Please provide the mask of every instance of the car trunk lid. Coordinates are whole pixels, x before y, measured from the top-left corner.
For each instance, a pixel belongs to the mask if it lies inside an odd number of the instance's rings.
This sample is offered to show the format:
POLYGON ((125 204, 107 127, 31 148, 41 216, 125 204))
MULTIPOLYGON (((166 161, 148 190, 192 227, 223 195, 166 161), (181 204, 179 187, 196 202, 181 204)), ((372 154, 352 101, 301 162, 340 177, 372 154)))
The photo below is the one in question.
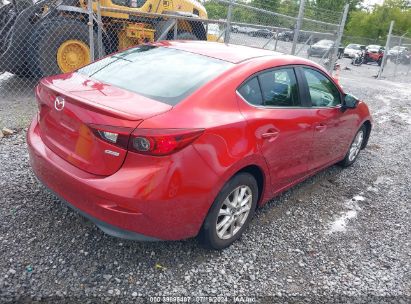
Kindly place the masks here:
POLYGON ((166 104, 152 100, 137 94, 92 80, 85 77, 75 75, 71 78, 64 79, 65 75, 56 76, 42 80, 36 90, 36 94, 39 106, 39 122, 42 138, 46 145, 55 153, 73 165, 92 174, 107 176, 116 172, 122 165, 127 153, 127 140, 131 133, 143 120, 170 110, 172 107, 166 104), (107 126, 111 129, 119 130, 123 139, 123 146, 109 142, 98 136, 98 132, 92 128, 96 126, 107 126))

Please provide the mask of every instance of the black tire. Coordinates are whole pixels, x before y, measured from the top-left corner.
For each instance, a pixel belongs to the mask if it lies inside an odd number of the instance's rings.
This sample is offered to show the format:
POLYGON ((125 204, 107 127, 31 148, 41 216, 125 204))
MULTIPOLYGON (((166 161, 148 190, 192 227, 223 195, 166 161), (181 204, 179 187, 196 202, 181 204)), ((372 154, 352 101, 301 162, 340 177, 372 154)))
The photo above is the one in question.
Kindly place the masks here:
POLYGON ((187 32, 181 32, 177 34, 176 39, 177 40, 199 40, 193 33, 187 32))
POLYGON ((377 62, 378 66, 381 66, 382 62, 382 58, 379 58, 377 62))
POLYGON ((356 160, 358 157, 360 150, 364 148, 364 144, 366 141, 367 131, 365 126, 363 125, 362 125, 355 135, 346 154, 344 158, 340 163, 339 161, 339 165, 343 167, 348 167, 352 165, 356 160), (360 144, 359 145, 359 149, 354 158, 350 159, 350 155, 351 149, 358 136, 361 131, 362 133, 362 140, 360 144))
MULTIPOLYGON (((30 53, 31 65, 33 74, 39 77, 62 73, 62 72, 57 63, 57 51, 61 44, 70 39, 82 41, 89 46, 89 34, 87 25, 77 20, 71 19, 67 19, 60 17, 44 21, 36 28, 30 39, 29 45, 31 46, 30 53)), ((96 57, 98 53, 97 40, 97 35, 95 32, 94 39, 95 51, 96 57)))
POLYGON ((25 65, 25 66, 17 68, 16 70, 10 71, 14 74, 20 78, 34 78, 37 76, 35 75, 34 75, 32 71, 29 67, 25 65))
MULTIPOLYGON (((258 196, 258 186, 255 178, 250 173, 239 173, 226 183, 218 195, 210 209, 199 234, 199 240, 205 247, 213 249, 222 249, 227 247, 240 238, 242 234, 247 227, 255 212, 258 196), (239 230, 229 239, 222 239, 217 234, 217 221, 219 217, 218 215, 226 198, 230 197, 233 191, 241 186, 247 186, 251 191, 252 198, 251 208, 244 222, 239 230)), ((232 229, 231 224, 229 229, 232 229)))

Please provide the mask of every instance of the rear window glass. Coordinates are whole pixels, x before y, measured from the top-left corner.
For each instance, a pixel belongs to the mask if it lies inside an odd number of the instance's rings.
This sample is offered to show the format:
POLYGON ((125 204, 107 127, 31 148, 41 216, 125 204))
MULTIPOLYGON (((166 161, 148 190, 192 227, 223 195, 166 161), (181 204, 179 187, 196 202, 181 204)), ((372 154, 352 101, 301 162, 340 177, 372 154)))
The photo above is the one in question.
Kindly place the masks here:
POLYGON ((107 84, 113 85, 171 105, 175 105, 200 87, 232 66, 233 64, 228 62, 192 53, 174 49, 152 46, 141 46, 118 53, 93 63, 78 70, 78 72, 92 78, 107 84))

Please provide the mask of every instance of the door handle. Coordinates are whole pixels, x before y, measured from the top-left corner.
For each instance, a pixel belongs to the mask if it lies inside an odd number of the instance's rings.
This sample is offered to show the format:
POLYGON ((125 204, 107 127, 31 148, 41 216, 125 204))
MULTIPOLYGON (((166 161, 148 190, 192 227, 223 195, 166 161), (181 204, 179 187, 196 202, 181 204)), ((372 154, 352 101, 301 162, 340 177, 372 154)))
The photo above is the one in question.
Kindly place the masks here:
POLYGON ((326 130, 327 129, 327 125, 323 124, 319 124, 321 125, 317 125, 315 128, 316 131, 322 132, 326 130))
POLYGON ((272 131, 264 133, 260 136, 262 136, 262 138, 270 138, 277 137, 279 133, 280 132, 275 131, 272 131))

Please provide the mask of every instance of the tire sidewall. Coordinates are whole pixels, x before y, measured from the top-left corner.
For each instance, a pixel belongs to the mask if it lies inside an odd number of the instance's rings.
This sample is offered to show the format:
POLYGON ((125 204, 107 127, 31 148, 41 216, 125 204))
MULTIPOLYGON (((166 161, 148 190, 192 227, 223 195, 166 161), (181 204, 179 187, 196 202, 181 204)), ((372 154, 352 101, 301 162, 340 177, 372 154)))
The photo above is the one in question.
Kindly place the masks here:
POLYGON ((351 148, 352 145, 358 133, 361 131, 363 132, 363 140, 362 145, 364 145, 364 141, 366 136, 366 129, 364 125, 362 125, 356 133, 351 142, 345 157, 341 163, 341 165, 345 166, 346 167, 351 166, 357 159, 359 155, 359 152, 356 156, 352 161, 349 160, 349 156, 351 148))
POLYGON ((222 249, 227 247, 240 238, 242 234, 247 227, 255 212, 258 199, 258 186, 254 177, 248 173, 239 173, 226 183, 216 198, 209 212, 203 225, 202 232, 203 243, 208 247, 216 249, 222 249), (253 196, 251 209, 245 222, 239 231, 231 238, 227 240, 220 239, 217 234, 216 225, 218 214, 225 199, 234 189, 242 185, 246 185, 250 187, 253 196))
MULTIPOLYGON (((35 41, 33 42, 32 59, 34 62, 34 69, 39 76, 45 76, 62 73, 57 61, 57 52, 62 43, 68 40, 80 40, 89 46, 89 34, 87 25, 79 21, 64 19, 63 18, 59 19, 58 18, 46 21, 37 28, 33 38, 35 41)), ((95 53, 97 50, 97 38, 95 34, 94 37, 95 53)))

